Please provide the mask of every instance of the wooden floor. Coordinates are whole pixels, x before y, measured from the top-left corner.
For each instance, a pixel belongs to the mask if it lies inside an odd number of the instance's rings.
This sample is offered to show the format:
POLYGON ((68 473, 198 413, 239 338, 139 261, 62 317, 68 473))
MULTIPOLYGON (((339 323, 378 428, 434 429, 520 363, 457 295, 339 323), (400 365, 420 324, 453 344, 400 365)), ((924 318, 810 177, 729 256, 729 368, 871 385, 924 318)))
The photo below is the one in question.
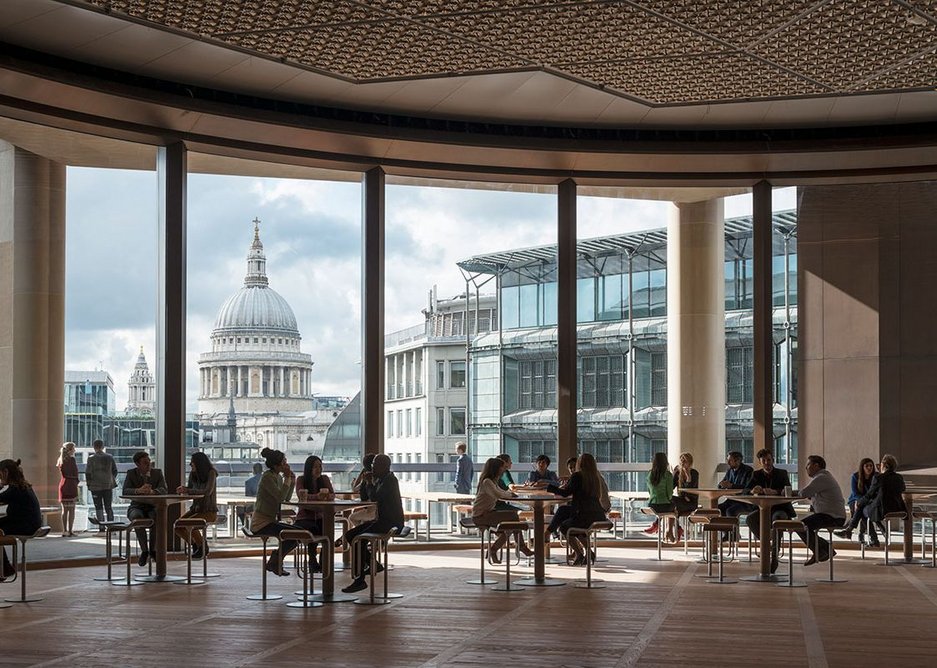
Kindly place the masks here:
MULTIPOLYGON (((642 666, 794 668, 798 666, 901 667, 937 666, 937 571, 914 565, 886 567, 848 555, 837 561, 837 574, 850 580, 833 586, 812 581, 827 574, 824 566, 796 567, 795 574, 811 583, 808 588, 788 590, 760 582, 715 586, 696 576, 705 568, 675 552, 675 561, 656 562, 650 549, 603 549, 597 574, 608 587, 589 591, 568 586, 501 593, 463 582, 477 575, 477 557, 470 551, 392 553, 391 589, 406 595, 390 605, 367 607, 344 603, 306 610, 286 608, 291 592, 301 587, 297 578, 271 578, 271 591, 285 595, 283 601, 255 602, 243 598, 259 589, 259 558, 217 559, 210 563, 223 576, 197 588, 158 583, 125 589, 90 580, 104 568, 78 568, 30 572, 28 589, 45 600, 0 610, 0 666, 233 666, 248 665, 401 666, 642 666)), ((570 580, 583 574, 581 570, 551 565, 547 575, 570 580)), ((753 564, 733 564, 727 571, 732 576, 754 573, 753 564)), ((18 594, 18 585, 2 584, 2 597, 18 594)), ((337 584, 344 587, 349 576, 338 574, 337 584)), ((173 571, 182 572, 181 564, 170 564, 173 571)))

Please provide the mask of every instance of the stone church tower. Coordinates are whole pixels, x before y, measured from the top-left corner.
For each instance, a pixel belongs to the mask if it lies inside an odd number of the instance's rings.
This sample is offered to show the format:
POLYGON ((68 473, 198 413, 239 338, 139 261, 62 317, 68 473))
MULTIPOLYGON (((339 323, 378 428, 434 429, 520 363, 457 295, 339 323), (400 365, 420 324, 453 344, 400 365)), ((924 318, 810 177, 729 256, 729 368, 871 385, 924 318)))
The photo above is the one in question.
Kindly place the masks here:
POLYGON ((135 366, 128 383, 129 397, 126 413, 140 415, 155 415, 156 409, 155 403, 156 393, 156 385, 155 380, 149 369, 141 346, 135 366))

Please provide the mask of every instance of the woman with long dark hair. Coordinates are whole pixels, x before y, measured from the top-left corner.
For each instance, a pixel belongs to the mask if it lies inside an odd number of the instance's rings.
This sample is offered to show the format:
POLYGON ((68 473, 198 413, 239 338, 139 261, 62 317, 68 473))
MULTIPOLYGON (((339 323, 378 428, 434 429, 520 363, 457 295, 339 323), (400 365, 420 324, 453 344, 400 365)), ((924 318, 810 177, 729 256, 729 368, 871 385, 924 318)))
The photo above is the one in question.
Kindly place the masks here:
MULTIPOLYGON (((303 474, 296 479, 296 490, 300 501, 317 499, 324 500, 334 499, 334 491, 330 478, 322 473, 323 465, 322 460, 317 456, 311 455, 305 460, 303 474)), ((315 508, 301 507, 293 524, 309 531, 314 535, 321 535, 323 530, 323 511, 315 508)), ((318 572, 320 567, 315 554, 310 554, 313 571, 318 572)))
POLYGON ((559 530, 567 537, 568 544, 576 555, 573 565, 584 565, 586 557, 585 548, 578 539, 568 534, 570 528, 587 528, 594 522, 606 520, 606 513, 601 500, 603 495, 607 496, 607 488, 598 470, 593 454, 583 453, 577 461, 576 470, 570 477, 565 486, 551 484, 547 486, 547 491, 565 497, 573 497, 570 504, 571 516, 560 524, 559 530))
MULTIPOLYGON (((261 479, 251 521, 251 531, 255 534, 279 537, 280 531, 294 528, 294 526, 277 521, 280 505, 291 498, 295 481, 295 477, 283 453, 275 449, 265 448, 260 453, 267 467, 261 479)), ((277 549, 272 551, 265 566, 266 570, 280 576, 288 576, 289 572, 282 568, 282 559, 296 547, 296 541, 281 541, 277 549)))
MULTIPOLYGON (((201 498, 194 500, 190 509, 180 518, 195 518, 204 519, 209 525, 217 521, 217 472, 207 455, 203 452, 194 452, 190 460, 190 471, 186 485, 178 487, 176 491, 179 494, 201 495, 201 498)), ((208 553, 208 545, 200 531, 192 530, 193 551, 192 556, 197 559, 208 553)), ((181 540, 186 541, 188 537, 188 531, 178 528, 175 533, 181 540)))
POLYGON ((73 530, 78 493, 79 481, 79 473, 75 456, 75 443, 67 442, 62 445, 60 454, 57 460, 56 465, 61 475, 58 490, 58 498, 62 510, 63 530, 62 537, 75 535, 73 530))
MULTIPOLYGON (((42 520, 39 501, 31 486, 26 480, 20 465, 20 460, 5 459, 0 462, 0 495, 0 505, 7 505, 6 515, 0 518, 0 531, 7 535, 33 535, 42 525, 42 520)), ((15 567, 8 559, 5 549, 0 548, 0 582, 15 575, 15 567)))
POLYGON ((880 544, 875 528, 875 523, 869 523, 867 518, 860 512, 857 513, 857 503, 870 489, 877 474, 875 461, 867 457, 860 460, 857 470, 851 475, 851 493, 847 501, 852 517, 859 516, 859 542, 864 542, 868 534, 869 546, 877 548, 880 544))
MULTIPOLYGON (((666 453, 658 452, 653 456, 651 469, 647 477, 647 486, 649 494, 649 507, 657 513, 673 512, 675 508, 672 494, 674 487, 673 475, 670 469, 666 453)), ((667 523, 667 541, 675 542, 673 518, 671 516, 667 523)))
MULTIPOLYGON (((484 465, 478 484, 475 498, 473 502, 473 519, 477 527, 481 528, 485 527, 492 528, 496 527, 500 522, 518 521, 518 511, 514 509, 497 509, 498 504, 506 499, 516 498, 516 494, 501 488, 498 483, 504 470, 505 464, 501 458, 489 458, 484 465)), ((493 563, 500 563, 500 558, 498 554, 507 540, 507 536, 502 534, 496 540, 489 549, 489 560, 493 563)), ((515 536, 519 550, 529 557, 534 552, 527 546, 522 533, 517 532, 515 536)))
MULTIPOLYGON (((835 532, 837 536, 851 540, 853 530, 858 526, 861 533, 863 525, 868 526, 869 546, 876 547, 880 545, 875 529, 876 525, 884 534, 884 527, 881 522, 887 512, 898 512, 905 509, 902 493, 906 487, 901 475, 897 473, 897 460, 891 455, 886 454, 881 459, 880 470, 876 473, 874 461, 866 458, 860 461, 859 469, 852 476, 852 493, 849 498, 849 503, 852 514, 851 520, 845 529, 835 532), (870 461, 872 465, 872 475, 868 473, 870 461)), ((860 541, 864 538, 860 532, 860 541)))

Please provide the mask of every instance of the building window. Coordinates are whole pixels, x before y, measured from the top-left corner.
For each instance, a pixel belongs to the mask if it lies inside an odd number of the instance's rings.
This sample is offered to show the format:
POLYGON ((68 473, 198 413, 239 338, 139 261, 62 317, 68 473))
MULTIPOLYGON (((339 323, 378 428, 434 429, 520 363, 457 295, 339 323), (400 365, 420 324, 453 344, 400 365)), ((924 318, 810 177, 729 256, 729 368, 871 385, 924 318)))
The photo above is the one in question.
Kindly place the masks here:
POLYGON ((412 409, 408 408, 406 411, 405 421, 406 427, 406 436, 411 438, 412 434, 412 409))
POLYGON ((437 419, 436 432, 437 436, 445 436, 445 408, 437 408, 437 419))
POLYGON ((625 385, 625 367, 623 354, 609 356, 587 356, 582 358, 581 365, 581 392, 580 399, 582 407, 591 408, 600 408, 621 407, 625 405, 624 389, 625 385))
POLYGON ((450 435, 465 435, 465 408, 450 408, 450 429, 449 431, 450 435))
POLYGON ((465 388, 466 372, 465 361, 450 361, 450 388, 465 388))
POLYGON ((550 408, 556 408, 556 360, 525 360, 519 362, 519 391, 520 397, 519 406, 522 410, 550 408))
POLYGON ((733 451, 741 452, 743 456, 743 461, 748 462, 754 462, 754 454, 753 439, 749 438, 731 438, 726 440, 726 454, 733 451))
POLYGON ((393 411, 387 411, 386 434, 386 438, 393 438, 394 434, 393 425, 393 411))
POLYGON ((398 438, 403 436, 403 410, 396 410, 396 432, 398 438))
POLYGON ((414 428, 415 436, 419 437, 422 433, 422 410, 419 406, 415 410, 415 423, 414 428))
MULTIPOLYGON (((436 473, 436 482, 444 482, 447 474, 441 470, 436 473)), ((445 455, 441 454, 436 454, 436 464, 443 464, 447 461, 445 455)))
POLYGON ((667 406, 667 358, 665 352, 655 352, 650 355, 651 361, 651 401, 654 406, 667 406))
MULTIPOLYGON (((422 454, 420 453, 416 453, 416 463, 421 465, 422 461, 422 454)), ((420 483, 422 479, 422 475, 420 471, 416 471, 416 481, 420 483)))
POLYGON ((726 352, 727 377, 726 386, 726 392, 727 402, 731 404, 753 403, 753 347, 749 346, 728 348, 726 352))
POLYGON ((436 389, 441 390, 445 389, 445 361, 437 361, 436 366, 436 389))

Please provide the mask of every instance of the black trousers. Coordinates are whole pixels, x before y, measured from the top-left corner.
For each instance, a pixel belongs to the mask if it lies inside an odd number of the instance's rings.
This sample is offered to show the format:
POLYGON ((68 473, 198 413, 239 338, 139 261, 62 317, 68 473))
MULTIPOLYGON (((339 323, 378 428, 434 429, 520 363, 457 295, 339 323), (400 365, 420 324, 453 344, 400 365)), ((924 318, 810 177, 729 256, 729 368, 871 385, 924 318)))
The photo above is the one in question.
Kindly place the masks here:
POLYGON ((271 552, 268 558, 267 566, 271 568, 275 566, 279 569, 279 565, 286 556, 295 549, 297 542, 294 540, 279 540, 280 532, 284 530, 294 530, 296 526, 280 522, 273 522, 253 532, 256 535, 263 535, 276 537, 279 541, 278 547, 271 552))
POLYGON ((823 555, 828 554, 830 547, 828 541, 818 536, 818 530, 822 528, 829 527, 842 528, 845 522, 845 517, 836 518, 828 514, 822 513, 816 513, 805 517, 802 520, 805 526, 806 530, 797 532, 797 533, 810 551, 814 551, 815 541, 818 541, 818 554, 823 555))
MULTIPOLYGON (((155 521, 157 517, 157 509, 153 506, 144 507, 136 506, 131 506, 128 510, 127 515, 128 519, 132 520, 139 519, 151 519, 155 521)), ((141 552, 153 552, 149 547, 152 541, 148 541, 148 530, 150 539, 152 539, 153 528, 149 529, 135 529, 135 532, 141 552)))
MULTIPOLYGON (((344 536, 347 545, 351 546, 354 538, 364 533, 385 533, 393 527, 376 520, 358 525, 348 530, 344 536)), ((370 565, 371 555, 369 543, 366 541, 360 541, 356 547, 356 552, 355 556, 357 563, 361 565, 361 572, 352 574, 359 578, 370 572, 370 565)))
POLYGON ((106 517, 107 521, 113 521, 114 517, 112 508, 113 490, 94 491, 91 492, 97 520, 100 522, 106 517))
MULTIPOLYGON (((760 533, 760 522, 759 511, 756 510, 746 516, 746 524, 752 535, 757 537, 760 533)), ((775 520, 784 519, 791 519, 790 514, 784 510, 773 509, 770 518, 772 524, 775 520)), ((778 541, 772 539, 772 558, 776 560, 778 549, 778 541)))

